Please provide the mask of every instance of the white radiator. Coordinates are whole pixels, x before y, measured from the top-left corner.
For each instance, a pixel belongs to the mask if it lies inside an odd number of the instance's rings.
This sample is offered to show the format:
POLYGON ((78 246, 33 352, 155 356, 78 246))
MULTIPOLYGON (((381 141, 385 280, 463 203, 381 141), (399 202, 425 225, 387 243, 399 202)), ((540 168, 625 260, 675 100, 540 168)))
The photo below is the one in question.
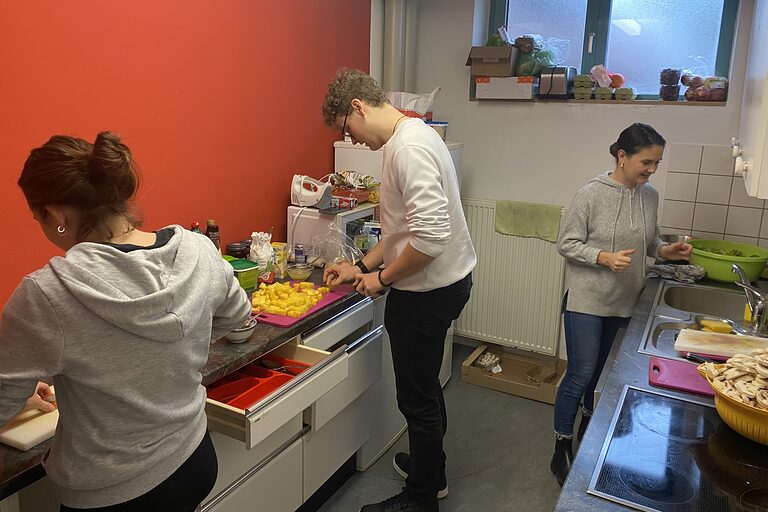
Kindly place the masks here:
POLYGON ((564 283, 564 260, 558 253, 554 243, 535 238, 520 237, 501 234, 495 231, 495 201, 462 198, 466 219, 478 258, 477 266, 473 272, 473 286, 470 299, 456 323, 456 334, 471 338, 548 355, 557 355, 560 335, 560 308, 564 283))

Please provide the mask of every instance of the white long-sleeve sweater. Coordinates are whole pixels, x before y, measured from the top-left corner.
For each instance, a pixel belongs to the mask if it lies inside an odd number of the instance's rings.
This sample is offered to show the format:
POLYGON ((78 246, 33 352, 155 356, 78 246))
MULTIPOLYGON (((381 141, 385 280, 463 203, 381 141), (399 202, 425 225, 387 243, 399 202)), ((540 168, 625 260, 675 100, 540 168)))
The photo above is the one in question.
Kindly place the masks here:
POLYGON ((424 269, 394 283, 393 288, 411 291, 427 291, 451 285, 466 276, 475 267, 477 259, 467 226, 460 199, 458 180, 451 156, 444 142, 434 130, 418 118, 401 121, 396 131, 384 147, 381 195, 381 215, 385 266, 391 264, 409 244, 418 251, 435 258, 424 269))

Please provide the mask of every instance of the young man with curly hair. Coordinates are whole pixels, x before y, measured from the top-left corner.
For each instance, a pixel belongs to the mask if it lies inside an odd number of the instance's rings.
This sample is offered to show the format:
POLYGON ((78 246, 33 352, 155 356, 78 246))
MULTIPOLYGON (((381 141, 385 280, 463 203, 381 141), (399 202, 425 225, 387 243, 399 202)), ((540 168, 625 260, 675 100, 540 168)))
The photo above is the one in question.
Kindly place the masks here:
POLYGON ((398 453, 393 460, 396 471, 407 479, 402 493, 378 503, 363 506, 360 512, 435 512, 439 510, 438 499, 447 495, 443 440, 447 426, 447 418, 439 376, 447 330, 468 301, 472 284, 471 272, 476 263, 476 255, 469 234, 460 199, 457 175, 447 147, 438 134, 421 120, 405 116, 388 102, 379 84, 367 74, 356 70, 341 70, 329 85, 322 108, 325 124, 349 135, 353 143, 366 145, 372 150, 383 150, 381 201, 382 240, 356 265, 345 263, 328 266, 323 273, 328 284, 355 282, 357 291, 370 297, 387 292, 385 326, 390 338, 399 408, 408 424, 410 454, 398 453))

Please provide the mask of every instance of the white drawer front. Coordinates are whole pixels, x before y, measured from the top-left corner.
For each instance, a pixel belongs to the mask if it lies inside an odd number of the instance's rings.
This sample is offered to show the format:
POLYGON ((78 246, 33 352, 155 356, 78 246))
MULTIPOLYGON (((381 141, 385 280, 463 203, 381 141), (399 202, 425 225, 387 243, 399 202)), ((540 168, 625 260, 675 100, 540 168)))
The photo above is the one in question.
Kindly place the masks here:
POLYGON ((310 412, 310 424, 313 431, 321 428, 342 410, 350 404, 367 390, 374 383, 381 377, 382 359, 383 327, 378 327, 351 344, 347 348, 349 360, 347 378, 317 400, 312 406, 310 412))
POLYGON ((305 336, 303 334, 301 344, 322 350, 328 350, 356 330, 373 321, 374 315, 374 307, 371 299, 367 299, 359 303, 338 314, 335 318, 330 320, 305 336))
POLYGON ((288 343, 271 352, 280 357, 310 363, 312 366, 268 396, 244 410, 236 408, 208 398, 206 406, 209 429, 243 441, 249 449, 254 447, 296 415, 301 413, 315 401, 345 379, 348 373, 348 355, 342 346, 331 354, 326 352, 308 347, 288 343))
POLYGON ((294 443, 228 493, 216 498, 215 502, 210 502, 202 507, 201 512, 240 512, 250 510, 261 510, 273 512, 293 512, 302 505, 303 453, 302 439, 297 439, 294 443))
POLYGON ((209 501, 239 479, 243 475, 253 468, 261 463, 281 447, 287 446, 300 435, 304 427, 301 415, 297 415, 252 449, 246 449, 243 442, 233 439, 228 436, 215 432, 210 433, 213 444, 215 448, 218 462, 218 473, 215 485, 208 497, 205 501, 209 501))

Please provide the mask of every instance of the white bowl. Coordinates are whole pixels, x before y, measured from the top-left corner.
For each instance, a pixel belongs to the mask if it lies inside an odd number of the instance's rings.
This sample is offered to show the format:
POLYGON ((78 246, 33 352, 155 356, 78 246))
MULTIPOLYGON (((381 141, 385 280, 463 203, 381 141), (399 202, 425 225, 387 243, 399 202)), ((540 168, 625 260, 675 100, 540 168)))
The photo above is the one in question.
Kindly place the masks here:
POLYGON ((246 324, 242 327, 234 330, 225 335, 225 338, 231 342, 236 343, 241 343, 249 339, 255 328, 257 324, 256 318, 252 317, 245 323, 246 324))

